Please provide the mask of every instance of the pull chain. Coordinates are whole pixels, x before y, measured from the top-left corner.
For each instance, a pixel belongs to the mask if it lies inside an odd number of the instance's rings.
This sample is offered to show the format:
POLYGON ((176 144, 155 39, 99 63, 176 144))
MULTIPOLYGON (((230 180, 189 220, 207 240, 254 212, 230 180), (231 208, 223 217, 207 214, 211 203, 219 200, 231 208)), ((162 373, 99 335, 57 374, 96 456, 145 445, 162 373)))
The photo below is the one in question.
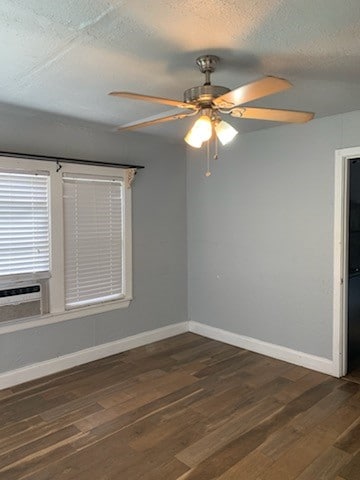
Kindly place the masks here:
POLYGON ((213 155, 214 160, 218 160, 218 139, 216 134, 215 136, 215 148, 214 157, 213 155))
POLYGON ((210 140, 208 140, 206 146, 207 144, 207 155, 206 159, 207 165, 207 170, 205 174, 206 177, 209 177, 211 175, 210 168, 210 140))

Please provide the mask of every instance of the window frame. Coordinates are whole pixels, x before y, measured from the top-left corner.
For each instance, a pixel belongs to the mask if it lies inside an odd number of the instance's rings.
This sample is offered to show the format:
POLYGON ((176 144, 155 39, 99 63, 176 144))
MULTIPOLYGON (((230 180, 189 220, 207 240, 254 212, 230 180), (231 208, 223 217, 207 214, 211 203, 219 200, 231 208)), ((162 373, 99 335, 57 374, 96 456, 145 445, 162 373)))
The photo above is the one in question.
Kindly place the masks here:
POLYGON ((40 170, 49 172, 50 191, 49 202, 50 246, 50 269, 51 275, 48 281, 49 291, 49 313, 45 315, 16 320, 2 321, 0 325, 0 334, 50 324, 97 314, 117 309, 127 308, 133 298, 132 293, 132 228, 131 187, 127 181, 126 169, 93 165, 88 165, 72 163, 65 163, 42 160, 27 160, 6 156, 0 158, 0 169, 26 171, 31 172, 40 170), (118 177, 122 180, 124 205, 123 210, 124 223, 123 228, 123 249, 124 293, 123 298, 87 306, 75 308, 70 310, 65 310, 64 233, 63 188, 62 173, 83 174, 118 177))

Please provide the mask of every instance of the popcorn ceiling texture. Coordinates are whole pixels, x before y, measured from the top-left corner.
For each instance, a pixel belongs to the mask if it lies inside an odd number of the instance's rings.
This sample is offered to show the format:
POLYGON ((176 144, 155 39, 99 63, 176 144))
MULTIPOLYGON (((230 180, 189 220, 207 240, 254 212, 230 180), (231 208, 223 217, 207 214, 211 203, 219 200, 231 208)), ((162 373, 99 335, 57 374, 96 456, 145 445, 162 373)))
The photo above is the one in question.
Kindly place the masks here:
MULTIPOLYGON (((2 0, 0 7, 0 39, 2 47, 0 53, 0 109, 16 106, 36 111, 42 117, 55 114, 63 118, 95 124, 106 128, 165 112, 167 107, 107 97, 110 90, 126 90, 182 99, 184 89, 204 82, 194 62, 201 53, 215 53, 221 57, 221 63, 213 78, 214 83, 232 88, 265 75, 283 76, 293 82, 294 89, 257 101, 256 105, 284 108, 292 108, 315 111, 317 116, 325 116, 360 109, 360 2, 356 0, 202 0, 122 0, 64 0, 60 2, 52 0, 2 0)), ((148 128, 145 132, 180 138, 188 126, 186 121, 148 128)), ((242 132, 270 126, 267 122, 233 120, 242 132)))

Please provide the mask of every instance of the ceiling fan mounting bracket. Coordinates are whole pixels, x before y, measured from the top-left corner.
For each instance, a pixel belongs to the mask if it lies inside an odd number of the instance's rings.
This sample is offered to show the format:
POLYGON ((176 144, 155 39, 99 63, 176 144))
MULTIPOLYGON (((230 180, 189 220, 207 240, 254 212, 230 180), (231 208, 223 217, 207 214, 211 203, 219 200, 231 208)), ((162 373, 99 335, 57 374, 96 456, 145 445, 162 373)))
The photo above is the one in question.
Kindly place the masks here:
POLYGON ((211 84, 210 77, 211 73, 215 71, 217 64, 219 61, 219 57, 218 57, 214 55, 204 55, 197 58, 196 62, 201 72, 201 73, 205 74, 205 81, 204 85, 209 85, 211 84))
POLYGON ((205 74, 207 72, 212 73, 215 71, 217 64, 219 61, 219 57, 218 57, 214 55, 201 55, 203 56, 199 56, 196 60, 196 63, 198 66, 201 72, 205 74))

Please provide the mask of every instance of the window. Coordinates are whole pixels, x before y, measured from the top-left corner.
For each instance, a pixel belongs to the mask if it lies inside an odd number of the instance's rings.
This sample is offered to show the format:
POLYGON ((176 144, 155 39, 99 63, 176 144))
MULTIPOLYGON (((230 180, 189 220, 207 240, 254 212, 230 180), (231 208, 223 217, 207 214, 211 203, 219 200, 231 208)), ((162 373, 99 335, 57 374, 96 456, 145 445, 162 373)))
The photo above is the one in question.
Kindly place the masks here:
POLYGON ((0 277, 3 282, 19 278, 24 279, 34 276, 39 277, 49 277, 50 271, 49 203, 49 188, 48 175, 43 173, 13 172, 1 171, 0 177, 0 277))
POLYGON ((63 192, 64 204, 65 256, 65 302, 66 308, 74 308, 78 306, 123 298, 122 269, 122 182, 117 178, 71 175, 64 174, 63 179, 64 185, 63 192))
MULTIPOLYGON (((57 317, 61 320, 128 306, 132 296, 131 227, 131 189, 127 183, 126 169, 63 163, 60 170, 54 162, 15 159, 3 157, 0 161, 0 289, 11 289, 22 288, 20 293, 29 292, 32 284, 36 283, 46 292, 47 314, 42 316, 45 325, 47 319, 57 317)), ((0 301, 0 318, 2 316, 0 301)))

